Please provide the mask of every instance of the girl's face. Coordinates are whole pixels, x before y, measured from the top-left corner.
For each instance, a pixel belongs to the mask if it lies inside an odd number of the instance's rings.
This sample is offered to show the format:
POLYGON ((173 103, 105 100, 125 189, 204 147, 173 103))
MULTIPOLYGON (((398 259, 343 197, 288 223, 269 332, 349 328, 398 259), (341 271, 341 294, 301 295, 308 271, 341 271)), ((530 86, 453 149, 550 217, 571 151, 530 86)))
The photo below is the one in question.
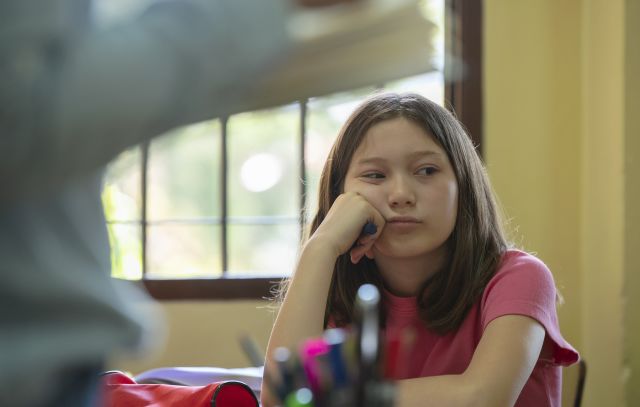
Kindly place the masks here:
POLYGON ((386 221, 383 231, 374 246, 374 258, 381 256, 391 258, 423 258, 427 260, 443 257, 445 248, 444 244, 452 233, 456 221, 458 200, 458 190, 456 177, 446 153, 423 128, 409 120, 400 117, 381 122, 371 127, 366 133, 362 142, 353 155, 344 183, 344 192, 354 191, 366 198, 382 215, 386 221))

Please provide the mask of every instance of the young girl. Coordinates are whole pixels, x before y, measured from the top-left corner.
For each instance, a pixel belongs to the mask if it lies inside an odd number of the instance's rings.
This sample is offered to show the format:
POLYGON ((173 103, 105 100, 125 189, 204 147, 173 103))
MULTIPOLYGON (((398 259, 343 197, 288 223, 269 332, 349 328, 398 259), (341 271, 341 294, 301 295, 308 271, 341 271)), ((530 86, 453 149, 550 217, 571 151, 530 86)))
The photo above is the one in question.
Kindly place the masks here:
MULTIPOLYGON (((482 164, 461 124, 445 109, 416 94, 379 94, 365 101, 345 123, 327 159, 320 182, 319 208, 278 314, 267 348, 268 356, 281 345, 294 349, 306 338, 320 336, 327 326, 348 326, 354 319, 354 301, 357 289, 364 283, 375 284, 382 294, 383 333, 388 340, 410 328, 415 337, 411 355, 397 372, 397 406, 561 406, 561 366, 577 362, 579 355, 560 335, 555 308, 556 291, 551 273, 539 259, 527 253, 510 248, 503 233, 492 192, 482 164), (376 225, 376 232, 370 235, 361 233, 367 221, 376 225)), ((269 391, 264 388, 263 404, 271 406, 269 391)), ((267 357, 266 369, 274 362, 267 357)))

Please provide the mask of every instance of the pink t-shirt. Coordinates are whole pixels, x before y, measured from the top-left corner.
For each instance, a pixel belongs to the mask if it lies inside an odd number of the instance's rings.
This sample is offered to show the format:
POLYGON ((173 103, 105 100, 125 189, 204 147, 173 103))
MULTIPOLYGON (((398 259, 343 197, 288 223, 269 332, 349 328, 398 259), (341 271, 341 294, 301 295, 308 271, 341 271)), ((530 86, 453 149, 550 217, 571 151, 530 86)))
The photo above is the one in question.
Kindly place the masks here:
POLYGON ((547 338, 552 341, 553 352, 550 360, 538 360, 515 405, 519 407, 561 406, 561 367, 576 363, 580 357, 576 351, 560 334, 556 311, 556 290, 552 275, 544 263, 532 255, 516 250, 509 250, 504 256, 498 271, 488 284, 480 300, 472 308, 460 327, 456 332, 441 336, 429 331, 419 319, 415 297, 397 297, 385 291, 385 301, 387 309, 387 326, 385 330, 385 339, 402 338, 405 344, 413 341, 410 351, 400 356, 394 375, 396 379, 463 373, 469 364, 484 330, 491 321, 503 315, 514 314, 528 316, 538 321, 546 330, 547 338))

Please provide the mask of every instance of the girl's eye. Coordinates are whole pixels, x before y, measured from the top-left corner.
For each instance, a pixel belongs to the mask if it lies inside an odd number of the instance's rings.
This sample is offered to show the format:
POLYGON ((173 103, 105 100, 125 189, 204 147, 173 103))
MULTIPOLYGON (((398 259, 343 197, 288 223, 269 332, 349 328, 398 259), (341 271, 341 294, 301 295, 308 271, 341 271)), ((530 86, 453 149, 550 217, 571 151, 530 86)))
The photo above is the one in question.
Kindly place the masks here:
POLYGON ((376 172, 370 172, 363 174, 364 179, 365 178, 376 179, 380 179, 384 178, 384 175, 382 173, 376 172))
POLYGON ((418 170, 417 173, 420 175, 424 175, 428 176, 433 175, 439 170, 435 167, 427 166, 429 167, 424 167, 418 170))

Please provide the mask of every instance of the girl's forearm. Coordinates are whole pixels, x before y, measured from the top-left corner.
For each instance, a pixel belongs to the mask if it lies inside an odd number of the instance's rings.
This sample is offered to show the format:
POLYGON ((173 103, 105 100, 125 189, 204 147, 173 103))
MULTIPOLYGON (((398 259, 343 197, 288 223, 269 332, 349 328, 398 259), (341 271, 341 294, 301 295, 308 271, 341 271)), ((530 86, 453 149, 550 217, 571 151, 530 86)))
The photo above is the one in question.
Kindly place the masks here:
POLYGON ((269 342, 269 348, 280 346, 295 347, 304 339, 313 336, 317 336, 322 333, 325 308, 334 265, 337 257, 330 248, 312 238, 307 243, 303 249, 295 272, 283 303, 279 311, 269 342))
MULTIPOLYGON (((337 255, 331 247, 322 243, 321 239, 312 237, 305 245, 303 249, 290 285, 280 308, 269 339, 265 363, 265 375, 269 377, 270 373, 276 371, 272 357, 276 348, 285 347, 295 351, 300 343, 307 338, 320 336, 323 331, 324 314, 331 278, 337 255)), ((275 405, 272 389, 263 381, 261 396, 262 405, 268 407, 275 405)))
POLYGON ((479 398, 471 384, 465 379, 464 375, 446 375, 442 376, 425 377, 397 381, 397 386, 396 401, 393 407, 408 407, 419 406, 430 407, 432 406, 441 407, 456 406, 454 407, 477 406, 485 406, 479 398))
POLYGON ((306 338, 320 336, 323 331, 324 314, 331 278, 337 255, 331 248, 318 239, 311 238, 304 247, 290 285, 277 316, 269 341, 266 354, 271 355, 276 347, 283 346, 294 349, 306 338))

